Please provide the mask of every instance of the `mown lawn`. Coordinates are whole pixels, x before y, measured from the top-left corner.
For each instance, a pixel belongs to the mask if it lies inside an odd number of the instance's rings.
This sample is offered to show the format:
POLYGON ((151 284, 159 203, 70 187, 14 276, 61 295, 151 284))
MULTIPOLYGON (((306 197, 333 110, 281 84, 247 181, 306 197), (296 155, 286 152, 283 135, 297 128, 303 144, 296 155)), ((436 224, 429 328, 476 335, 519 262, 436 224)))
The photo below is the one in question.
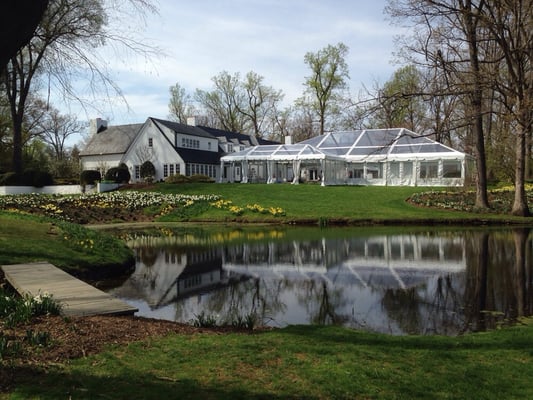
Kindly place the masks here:
MULTIPOLYGON (((0 394, 2 399, 199 399, 533 399, 533 320, 528 320, 522 325, 486 333, 472 334, 459 337, 419 336, 394 337, 333 327, 299 326, 251 334, 217 334, 177 335, 112 348, 96 356, 45 366, 30 363, 13 366, 0 362, 0 368, 15 368, 17 385, 10 394, 0 394)), ((265 207, 282 207, 286 213, 279 221, 303 220, 316 221, 333 219, 352 221, 374 221, 457 223, 479 219, 513 220, 507 216, 418 208, 404 202, 413 192, 427 191, 427 188, 335 187, 279 185, 204 184, 173 185, 160 184, 155 187, 162 192, 189 194, 217 194, 242 207, 257 203, 265 207)), ((46 260, 66 269, 89 268, 123 262, 132 256, 123 244, 99 231, 93 231, 74 224, 0 212, 0 264, 46 260)), ((191 220, 240 221, 260 222, 275 217, 246 211, 237 219, 226 210, 204 207, 189 216, 191 220)), ((533 219, 521 219, 525 223, 531 223, 533 219)))
MULTIPOLYGON (((400 223, 433 222, 444 223, 480 220, 520 221, 533 223, 533 218, 523 219, 495 213, 475 213, 413 206, 406 201, 412 194, 443 189, 422 187, 391 187, 335 186, 275 184, 270 185, 260 184, 158 184, 155 189, 164 193, 178 193, 190 195, 199 195, 214 194, 231 201, 236 205, 244 208, 248 205, 257 203, 264 207, 281 207, 285 212, 285 216, 274 218, 280 221, 303 220, 314 221, 335 220, 349 222, 367 222, 379 223, 384 221, 400 223)), ((203 211, 201 215, 194 216, 194 220, 228 220, 230 216, 221 213, 217 210, 211 208, 203 211)), ((249 221, 274 220, 269 216, 259 215, 247 211, 236 220, 249 221)), ((450 189, 459 191, 464 189, 450 189)))
POLYGON ((0 212, 0 265, 47 261, 72 273, 95 272, 111 275, 122 272, 120 267, 129 265, 133 266, 134 261, 132 252, 124 243, 112 236, 102 232, 96 232, 81 226, 74 224, 31 216, 12 213, 0 212))
POLYGON ((525 325, 489 333, 473 334, 462 337, 393 337, 333 327, 297 326, 263 333, 247 334, 205 334, 171 337, 114 348, 96 356, 74 361, 68 365, 49 367, 45 370, 27 366, 19 372, 25 377, 9 399, 94 399, 98 398, 113 399, 522 399, 533 398, 533 350, 533 325, 525 325))

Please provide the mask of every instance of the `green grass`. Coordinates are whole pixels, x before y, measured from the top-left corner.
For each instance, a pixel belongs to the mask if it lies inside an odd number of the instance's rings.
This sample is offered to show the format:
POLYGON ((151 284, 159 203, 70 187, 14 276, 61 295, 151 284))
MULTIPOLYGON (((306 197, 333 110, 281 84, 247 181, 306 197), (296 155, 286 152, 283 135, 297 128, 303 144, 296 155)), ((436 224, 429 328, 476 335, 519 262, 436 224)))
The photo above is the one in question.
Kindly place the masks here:
POLYGON ((393 337, 333 327, 310 327, 296 326, 264 333, 219 335, 211 334, 173 336, 111 349, 99 355, 76 361, 62 367, 49 367, 45 371, 28 367, 20 371, 20 380, 10 399, 51 399, 71 397, 77 399, 105 398, 110 399, 380 399, 520 399, 533 398, 533 385, 530 380, 533 373, 532 324, 493 332, 456 337, 393 337))
MULTIPOLYGON (((520 399, 533 398, 533 321, 529 320, 527 324, 495 331, 458 337, 387 336, 334 327, 293 327, 256 334, 217 334, 178 335, 112 348, 99 355, 62 364, 41 367, 31 363, 15 366, 16 386, 11 393, 0 396, 7 399, 53 399, 62 398, 85 399, 324 399, 520 399)), ((332 187, 280 185, 203 184, 169 185, 157 185, 160 191, 187 194, 218 194, 240 206, 257 203, 265 207, 282 207, 287 213, 279 221, 335 219, 354 221, 416 221, 458 222, 475 219, 511 220, 509 216, 487 215, 417 208, 403 201, 411 194, 428 188, 332 187)), ((0 213, 0 264, 45 260, 66 268, 96 266, 129 258, 120 250, 123 246, 99 231, 90 231, 79 226, 8 213, 0 213)), ((235 220, 226 211, 201 207, 194 219, 222 221, 235 220)), ((260 214, 246 213, 239 219, 257 222, 276 219, 260 214)), ((520 219, 527 224, 533 219, 520 219)))
POLYGON ((380 222, 384 221, 405 222, 450 222, 476 219, 483 220, 532 222, 533 218, 523 219, 512 217, 508 215, 483 214, 416 207, 405 201, 414 193, 428 191, 428 188, 414 187, 373 187, 351 186, 333 186, 274 184, 270 185, 258 184, 158 184, 156 190, 166 193, 180 193, 189 195, 210 194, 219 195, 239 206, 244 207, 249 204, 257 203, 265 207, 280 207, 287 213, 283 218, 248 212, 239 217, 232 216, 227 212, 211 208, 192 218, 197 221, 206 220, 231 220, 257 222, 262 221, 276 221, 285 222, 293 220, 316 222, 323 220, 333 220, 351 222, 380 222))
POLYGON ((115 274, 114 270, 118 270, 117 266, 133 265, 133 256, 130 249, 122 242, 110 235, 101 232, 97 232, 78 225, 14 213, 0 212, 0 264, 14 264, 41 261, 47 261, 70 272, 78 272, 97 271, 103 274, 115 274))

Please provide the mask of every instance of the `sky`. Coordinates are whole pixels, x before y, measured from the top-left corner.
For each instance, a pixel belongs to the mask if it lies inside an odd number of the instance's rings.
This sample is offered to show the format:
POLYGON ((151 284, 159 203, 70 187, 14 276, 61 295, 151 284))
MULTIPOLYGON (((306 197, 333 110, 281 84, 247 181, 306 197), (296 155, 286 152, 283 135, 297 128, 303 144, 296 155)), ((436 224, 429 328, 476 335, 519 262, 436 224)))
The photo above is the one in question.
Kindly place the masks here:
POLYGON ((108 120, 110 125, 141 123, 149 117, 168 118, 169 87, 178 83, 192 95, 196 89, 212 90, 212 77, 223 71, 244 75, 251 70, 264 77, 264 83, 285 93, 284 105, 289 106, 303 93, 303 83, 310 70, 303 60, 306 52, 316 52, 330 44, 335 45, 341 42, 348 46, 349 52, 346 58, 350 73, 349 87, 354 96, 365 86, 370 88, 377 82, 382 83, 388 80, 398 66, 393 64, 394 36, 400 31, 389 23, 383 11, 387 0, 224 0, 199 0, 191 1, 159 0, 156 4, 159 10, 158 15, 149 15, 144 22, 133 17, 127 23, 123 20, 111 27, 125 32, 129 30, 146 44, 157 47, 158 51, 148 57, 122 56, 107 49, 108 69, 110 76, 121 89, 127 103, 113 97, 109 104, 97 102, 100 110, 80 109, 76 104, 58 105, 67 113, 77 114, 80 121, 100 117, 108 120))

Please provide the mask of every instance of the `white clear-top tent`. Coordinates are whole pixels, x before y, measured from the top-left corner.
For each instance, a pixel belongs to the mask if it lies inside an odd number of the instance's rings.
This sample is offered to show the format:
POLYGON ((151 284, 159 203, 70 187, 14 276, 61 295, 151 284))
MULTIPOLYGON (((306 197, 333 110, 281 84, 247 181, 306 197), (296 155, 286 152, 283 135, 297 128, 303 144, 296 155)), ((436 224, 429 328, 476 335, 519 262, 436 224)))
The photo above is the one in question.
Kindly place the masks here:
POLYGON ((426 137, 405 129, 370 129, 342 132, 333 132, 315 137, 296 144, 267 145, 251 147, 243 151, 228 154, 221 158, 221 182, 250 182, 273 183, 290 182, 296 184, 302 182, 315 182, 325 185, 380 185, 403 186, 463 186, 472 168, 472 157, 426 137))

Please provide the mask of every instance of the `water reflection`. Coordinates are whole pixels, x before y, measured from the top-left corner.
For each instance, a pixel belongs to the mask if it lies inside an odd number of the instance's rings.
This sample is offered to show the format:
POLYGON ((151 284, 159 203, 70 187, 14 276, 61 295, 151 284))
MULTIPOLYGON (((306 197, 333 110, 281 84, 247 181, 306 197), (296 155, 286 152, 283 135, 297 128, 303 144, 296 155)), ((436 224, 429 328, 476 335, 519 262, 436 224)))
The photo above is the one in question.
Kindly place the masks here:
POLYGON ((111 290, 113 294, 135 305, 143 316, 188 322, 203 312, 223 322, 230 322, 247 315, 256 315, 265 325, 282 326, 289 324, 336 324, 394 334, 441 334, 454 335, 466 331, 492 328, 532 312, 532 241, 529 229, 501 230, 476 230, 398 233, 348 229, 278 229, 258 231, 233 230, 214 233, 198 230, 163 229, 156 232, 127 234, 127 243, 134 249, 137 259, 136 270, 122 286, 111 290))

